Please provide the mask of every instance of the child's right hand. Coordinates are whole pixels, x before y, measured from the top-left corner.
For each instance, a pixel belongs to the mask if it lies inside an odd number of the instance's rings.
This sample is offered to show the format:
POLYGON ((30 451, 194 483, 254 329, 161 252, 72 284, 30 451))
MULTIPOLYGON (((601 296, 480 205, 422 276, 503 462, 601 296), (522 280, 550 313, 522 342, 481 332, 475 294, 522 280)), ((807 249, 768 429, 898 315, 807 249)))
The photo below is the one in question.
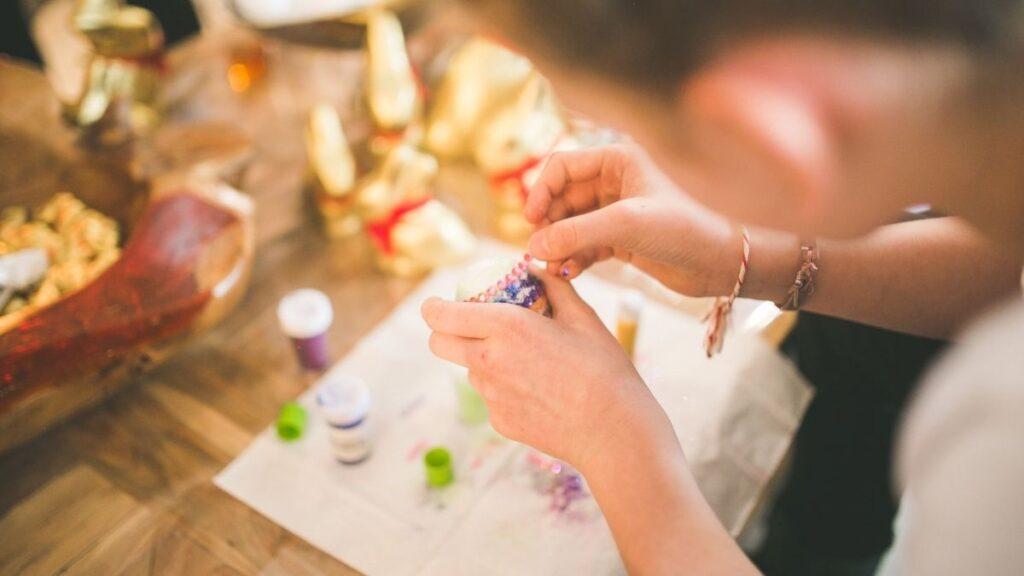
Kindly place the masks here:
POLYGON ((717 296, 726 294, 733 288, 740 258, 741 243, 738 232, 723 218, 699 205, 671 182, 638 147, 624 145, 552 154, 537 183, 531 189, 525 210, 526 218, 541 228, 530 239, 530 250, 533 255, 548 262, 550 273, 573 278, 595 262, 614 256, 636 266, 673 290, 689 296, 717 296))

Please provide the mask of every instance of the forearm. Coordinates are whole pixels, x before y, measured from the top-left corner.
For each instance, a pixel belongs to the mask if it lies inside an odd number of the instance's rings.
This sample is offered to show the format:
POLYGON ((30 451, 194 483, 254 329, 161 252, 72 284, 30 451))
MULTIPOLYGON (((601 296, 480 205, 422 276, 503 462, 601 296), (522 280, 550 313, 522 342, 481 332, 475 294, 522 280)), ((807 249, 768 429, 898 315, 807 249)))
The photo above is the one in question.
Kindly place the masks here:
POLYGON ((666 416, 653 401, 650 417, 632 420, 620 427, 620 432, 600 446, 598 453, 581 469, 610 527, 624 562, 631 574, 713 575, 718 574, 736 576, 758 573, 723 527, 701 494, 687 466, 680 447, 666 416))
MULTIPOLYGON (((1011 294, 1020 292, 1021 264, 999 253, 994 247, 965 224, 952 217, 889 225, 862 239, 847 242, 821 241, 819 265, 814 294, 807 299, 802 309, 904 332, 938 338, 948 338, 968 320, 986 307, 1011 294)), ((751 264, 743 296, 782 303, 794 279, 799 263, 799 241, 792 236, 756 230, 752 232, 751 264)))

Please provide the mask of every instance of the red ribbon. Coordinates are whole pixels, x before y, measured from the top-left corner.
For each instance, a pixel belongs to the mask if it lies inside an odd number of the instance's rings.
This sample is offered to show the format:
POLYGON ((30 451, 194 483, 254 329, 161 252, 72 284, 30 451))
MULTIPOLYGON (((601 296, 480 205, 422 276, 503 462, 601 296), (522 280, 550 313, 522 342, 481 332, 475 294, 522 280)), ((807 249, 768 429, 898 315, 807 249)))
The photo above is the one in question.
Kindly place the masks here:
POLYGON ((420 198, 399 203, 384 217, 367 223, 367 232, 374 243, 384 254, 391 255, 395 252, 392 240, 392 234, 395 227, 406 214, 420 208, 432 199, 429 195, 420 198))
POLYGON ((524 179, 525 174, 539 165, 555 152, 558 145, 562 142, 565 135, 563 134, 556 139, 547 152, 538 156, 528 157, 522 164, 515 168, 507 171, 494 174, 490 177, 490 182, 493 188, 501 186, 511 179, 518 180, 520 196, 523 202, 527 200, 529 191, 524 179))
POLYGON ((142 68, 150 69, 158 74, 163 75, 167 73, 169 68, 167 62, 164 52, 161 50, 147 55, 134 57, 117 57, 113 59, 127 63, 136 65, 142 68))
POLYGON ((383 140, 386 145, 390 146, 394 146, 402 142, 406 134, 407 128, 402 128, 398 129, 377 129, 375 132, 374 137, 378 139, 383 140))
POLYGON ((429 101, 430 96, 430 90, 424 81, 421 73, 418 67, 414 64, 410 64, 411 71, 416 82, 419 94, 423 102, 429 101))
POLYGON ((527 199, 528 195, 528 189, 524 179, 525 174, 536 167, 547 158, 548 154, 529 158, 517 168, 495 174, 490 177, 490 182, 493 187, 500 187, 510 180, 514 179, 518 181, 520 195, 524 203, 527 199))

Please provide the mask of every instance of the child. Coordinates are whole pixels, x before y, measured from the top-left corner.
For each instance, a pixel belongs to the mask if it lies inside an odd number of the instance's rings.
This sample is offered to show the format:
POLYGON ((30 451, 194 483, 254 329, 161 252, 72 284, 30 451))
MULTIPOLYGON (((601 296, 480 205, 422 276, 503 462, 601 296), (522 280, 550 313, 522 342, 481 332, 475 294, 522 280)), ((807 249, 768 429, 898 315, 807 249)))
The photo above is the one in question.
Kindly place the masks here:
MULTIPOLYGON (((572 107, 629 131, 671 178, 697 200, 739 222, 790 231, 802 238, 859 236, 884 225, 906 206, 927 203, 972 225, 1017 264, 1024 253, 1024 78, 1020 77, 1022 13, 1020 2, 989 0, 895 3, 885 0, 750 3, 745 1, 477 0, 471 3, 485 22, 497 22, 547 74, 572 107)), ((599 320, 568 284, 548 274, 546 282, 555 317, 549 320, 512 307, 427 301, 423 308, 435 354, 470 367, 470 381, 485 396, 497 431, 572 463, 584 474, 607 519, 627 568, 641 574, 749 574, 757 572, 718 523, 697 489, 665 415, 599 320)), ((906 494, 905 529, 897 536, 889 569, 904 574, 1016 574, 1024 564, 1018 536, 1023 533, 1024 431, 1024 304, 1014 301, 977 325, 931 374, 906 422, 897 457, 906 494)), ((690 235, 676 236, 670 221, 692 207, 636 152, 596 151, 554 158, 529 196, 526 217, 549 227, 532 241, 536 255, 582 267, 617 246, 608 240, 558 254, 558 241, 573 248, 583 216, 602 213, 607 231, 630 239, 634 260, 663 280, 691 282, 685 273, 693 257, 740 264, 741 236, 713 217, 692 218, 720 241, 686 252, 690 235), (644 255, 687 254, 691 257, 645 259, 644 255), (637 190, 644 198, 620 200, 637 190), (577 226, 557 225, 574 216, 577 226)), ((884 308, 880 320, 917 304, 906 268, 932 271, 916 288, 928 303, 962 270, 938 260, 924 267, 919 260, 902 261, 883 250, 876 253, 888 275, 858 309, 884 308)), ((932 235, 962 224, 936 220, 920 231, 932 235)), ((898 244, 925 252, 930 237, 898 244)), ((756 230, 750 258, 751 275, 758 267, 756 230)), ((808 302, 840 301, 821 289, 808 302)), ((828 252, 816 273, 828 279, 828 252)), ((960 230, 951 246, 972 235, 960 230)), ((951 290, 957 302, 971 291, 951 290)), ((913 312, 897 322, 916 322, 913 312)))

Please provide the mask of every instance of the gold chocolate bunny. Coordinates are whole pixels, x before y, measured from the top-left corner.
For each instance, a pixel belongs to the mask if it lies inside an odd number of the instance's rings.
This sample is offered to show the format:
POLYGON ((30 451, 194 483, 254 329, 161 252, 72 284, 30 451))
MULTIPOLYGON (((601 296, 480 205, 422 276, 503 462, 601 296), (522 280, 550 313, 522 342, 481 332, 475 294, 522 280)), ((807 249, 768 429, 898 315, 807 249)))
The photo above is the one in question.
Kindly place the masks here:
POLYGON ((474 143, 474 160, 488 178, 497 206, 496 227, 499 235, 509 241, 524 241, 533 230, 522 214, 528 189, 536 181, 548 157, 552 152, 578 148, 579 144, 569 133, 569 128, 549 83, 538 72, 533 72, 528 81, 520 89, 514 102, 495 113, 481 129, 474 143))
POLYGON ((382 155, 396 144, 413 136, 409 131, 415 124, 422 107, 422 99, 420 83, 409 60, 403 31, 400 22, 393 12, 381 9, 373 9, 367 15, 366 51, 367 55, 366 80, 366 99, 370 114, 377 132, 371 141, 371 151, 382 155))
POLYGON ((464 222, 450 209, 432 197, 431 185, 437 173, 438 165, 434 157, 419 151, 407 143, 401 143, 390 150, 379 166, 358 184, 357 202, 365 223, 365 229, 377 249, 378 263, 383 270, 399 276, 409 276, 424 273, 436 267, 456 262, 470 255, 477 241, 464 222))
POLYGON ((487 40, 475 38, 464 43, 453 56, 437 91, 435 100, 428 121, 425 142, 431 152, 443 158, 457 158, 470 157, 478 133, 489 115, 513 102, 530 77, 533 68, 528 60, 487 40))
POLYGON ((323 218, 328 237, 349 237, 360 230, 361 222, 354 208, 355 198, 356 163, 336 110, 332 105, 321 103, 311 110, 306 132, 306 148, 311 171, 315 180, 314 195, 315 203, 323 218))
POLYGON ((90 43, 94 55, 87 71, 85 85, 78 102, 67 107, 66 113, 70 120, 102 141, 119 142, 138 132, 149 130, 159 121, 157 106, 160 82, 165 66, 163 58, 164 40, 162 28, 152 12, 142 8, 124 5, 121 0, 81 0, 76 8, 74 26, 90 43))

